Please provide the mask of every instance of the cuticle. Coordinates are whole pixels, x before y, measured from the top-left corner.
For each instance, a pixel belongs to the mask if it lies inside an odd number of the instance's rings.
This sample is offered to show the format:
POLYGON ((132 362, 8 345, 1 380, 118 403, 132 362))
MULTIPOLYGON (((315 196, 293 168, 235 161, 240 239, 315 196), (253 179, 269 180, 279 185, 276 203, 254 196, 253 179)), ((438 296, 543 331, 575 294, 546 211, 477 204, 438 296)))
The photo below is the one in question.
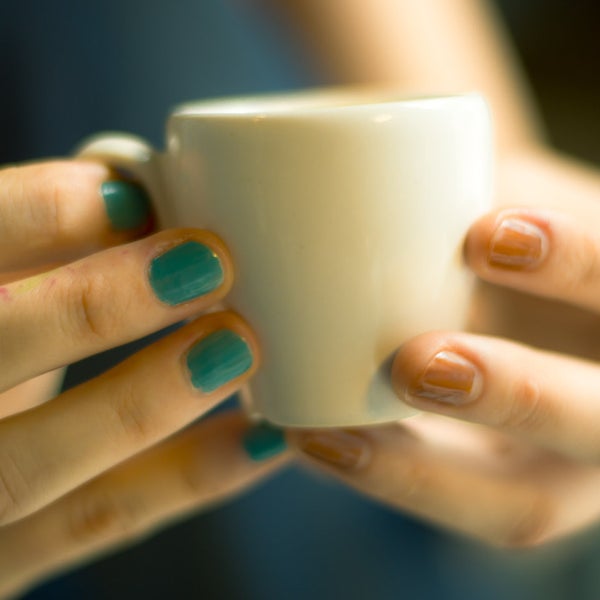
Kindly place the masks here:
POLYGON ((212 244, 199 240, 191 234, 185 234, 180 237, 173 239, 162 241, 157 243, 152 247, 154 251, 158 250, 158 252, 153 252, 148 265, 151 265, 152 261, 172 249, 186 242, 193 241, 198 243, 210 249, 212 253, 219 261, 222 265, 223 260, 219 252, 217 252, 212 244))

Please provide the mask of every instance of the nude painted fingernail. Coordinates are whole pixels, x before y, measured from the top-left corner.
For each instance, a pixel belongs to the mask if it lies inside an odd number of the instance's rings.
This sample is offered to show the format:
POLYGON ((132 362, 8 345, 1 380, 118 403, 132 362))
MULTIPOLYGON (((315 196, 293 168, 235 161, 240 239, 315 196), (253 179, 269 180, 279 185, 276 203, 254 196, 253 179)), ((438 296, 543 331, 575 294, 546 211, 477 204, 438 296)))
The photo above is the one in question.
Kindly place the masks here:
POLYGON ((489 248, 488 261, 490 265, 517 270, 536 266, 545 258, 548 246, 548 238, 541 228, 528 221, 517 218, 506 218, 500 224, 492 236, 489 248))
POLYGON ((300 449, 309 456, 327 464, 346 470, 351 470, 363 466, 368 460, 370 453, 370 449, 367 439, 357 433, 335 430, 303 433, 300 439, 300 449))
POLYGON ((464 404, 476 398, 481 388, 481 376, 474 364, 456 353, 448 351, 443 351, 436 354, 431 360, 415 386, 409 389, 409 395, 413 397, 439 401, 447 404, 458 405, 464 404))

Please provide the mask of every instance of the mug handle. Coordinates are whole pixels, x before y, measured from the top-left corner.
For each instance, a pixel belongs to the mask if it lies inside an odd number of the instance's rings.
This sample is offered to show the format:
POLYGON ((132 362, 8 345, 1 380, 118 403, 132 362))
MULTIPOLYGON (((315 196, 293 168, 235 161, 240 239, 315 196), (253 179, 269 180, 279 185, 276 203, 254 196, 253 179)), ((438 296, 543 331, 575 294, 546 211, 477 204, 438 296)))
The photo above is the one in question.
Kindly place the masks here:
POLYGON ((76 157, 101 161, 118 171, 122 171, 127 176, 131 176, 145 187, 153 201, 153 206, 158 220, 158 224, 161 229, 173 223, 172 215, 168 215, 168 204, 165 197, 165 188, 162 176, 160 160, 163 156, 154 149, 150 144, 140 137, 131 134, 116 132, 107 132, 94 135, 84 140, 74 153, 76 157))

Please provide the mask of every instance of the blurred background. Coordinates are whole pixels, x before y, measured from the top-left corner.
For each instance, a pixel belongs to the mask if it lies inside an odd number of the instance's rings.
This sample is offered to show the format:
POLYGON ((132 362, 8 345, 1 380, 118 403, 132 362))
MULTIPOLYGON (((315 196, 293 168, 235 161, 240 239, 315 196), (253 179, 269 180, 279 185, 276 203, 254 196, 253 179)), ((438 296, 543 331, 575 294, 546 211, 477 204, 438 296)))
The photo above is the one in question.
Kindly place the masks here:
MULTIPOLYGON (((238 600, 304 599, 389 600, 401 597, 427 600, 474 599, 580 600, 600 598, 600 533, 592 532, 577 542, 533 552, 503 554, 439 531, 374 504, 331 482, 292 468, 246 496, 156 534, 143 543, 50 582, 28 594, 27 599, 151 599, 195 597, 238 600)), ((143 136, 161 148, 166 114, 178 102, 205 97, 289 89, 327 83, 327 77, 306 57, 292 30, 257 2, 246 0, 179 0, 169 3, 158 0, 71 0, 0 2, 0 163, 69 154, 82 138, 100 130, 126 130, 143 136)), ((554 146, 592 162, 600 161, 600 78, 596 77, 598 60, 597 33, 600 4, 554 0, 496 0, 496 4, 506 22, 528 74, 554 146)), ((109 367, 140 345, 134 344, 72 366, 65 385, 71 386, 109 367)))

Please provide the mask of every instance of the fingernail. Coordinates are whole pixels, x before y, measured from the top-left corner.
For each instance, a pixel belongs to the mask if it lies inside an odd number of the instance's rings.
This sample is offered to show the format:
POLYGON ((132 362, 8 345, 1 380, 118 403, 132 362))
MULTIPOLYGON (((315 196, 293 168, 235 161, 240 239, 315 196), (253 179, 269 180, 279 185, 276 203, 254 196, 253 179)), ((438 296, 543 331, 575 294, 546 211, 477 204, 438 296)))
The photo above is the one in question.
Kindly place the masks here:
POLYGON ((500 224, 491 238, 488 260, 490 265, 514 269, 521 269, 534 266, 540 263, 546 255, 548 244, 547 236, 540 227, 530 222, 516 218, 506 218, 500 224))
POLYGON ((309 456, 327 464, 346 470, 355 469, 365 464, 370 454, 370 448, 366 439, 357 433, 335 430, 337 431, 322 431, 303 433, 300 439, 300 449, 309 456))
POLYGON ((443 351, 436 354, 430 362, 416 385, 409 389, 409 395, 454 405, 460 405, 472 400, 478 395, 481 385, 481 377, 477 368, 468 360, 453 352, 443 351))
POLYGON ((287 448, 287 444, 283 430, 266 423, 262 423, 254 426, 246 432, 243 441, 243 445, 250 458, 255 461, 263 461, 281 453, 287 448))
POLYGON ((101 186, 101 194, 103 198, 108 216, 114 229, 118 231, 137 229, 147 223, 151 215, 151 205, 148 196, 143 188, 135 183, 119 180, 105 181, 101 186))
POLYGON ((177 305, 208 293, 219 287, 224 282, 224 273, 220 260, 212 249, 196 241, 188 241, 169 250, 152 261, 149 272, 150 283, 155 293, 160 300, 171 305, 177 305))
POLYGON ((244 339, 229 329, 221 329, 207 336, 194 345, 187 354, 186 361, 194 387, 206 393, 212 392, 249 370, 253 362, 253 357, 249 346, 244 339))

